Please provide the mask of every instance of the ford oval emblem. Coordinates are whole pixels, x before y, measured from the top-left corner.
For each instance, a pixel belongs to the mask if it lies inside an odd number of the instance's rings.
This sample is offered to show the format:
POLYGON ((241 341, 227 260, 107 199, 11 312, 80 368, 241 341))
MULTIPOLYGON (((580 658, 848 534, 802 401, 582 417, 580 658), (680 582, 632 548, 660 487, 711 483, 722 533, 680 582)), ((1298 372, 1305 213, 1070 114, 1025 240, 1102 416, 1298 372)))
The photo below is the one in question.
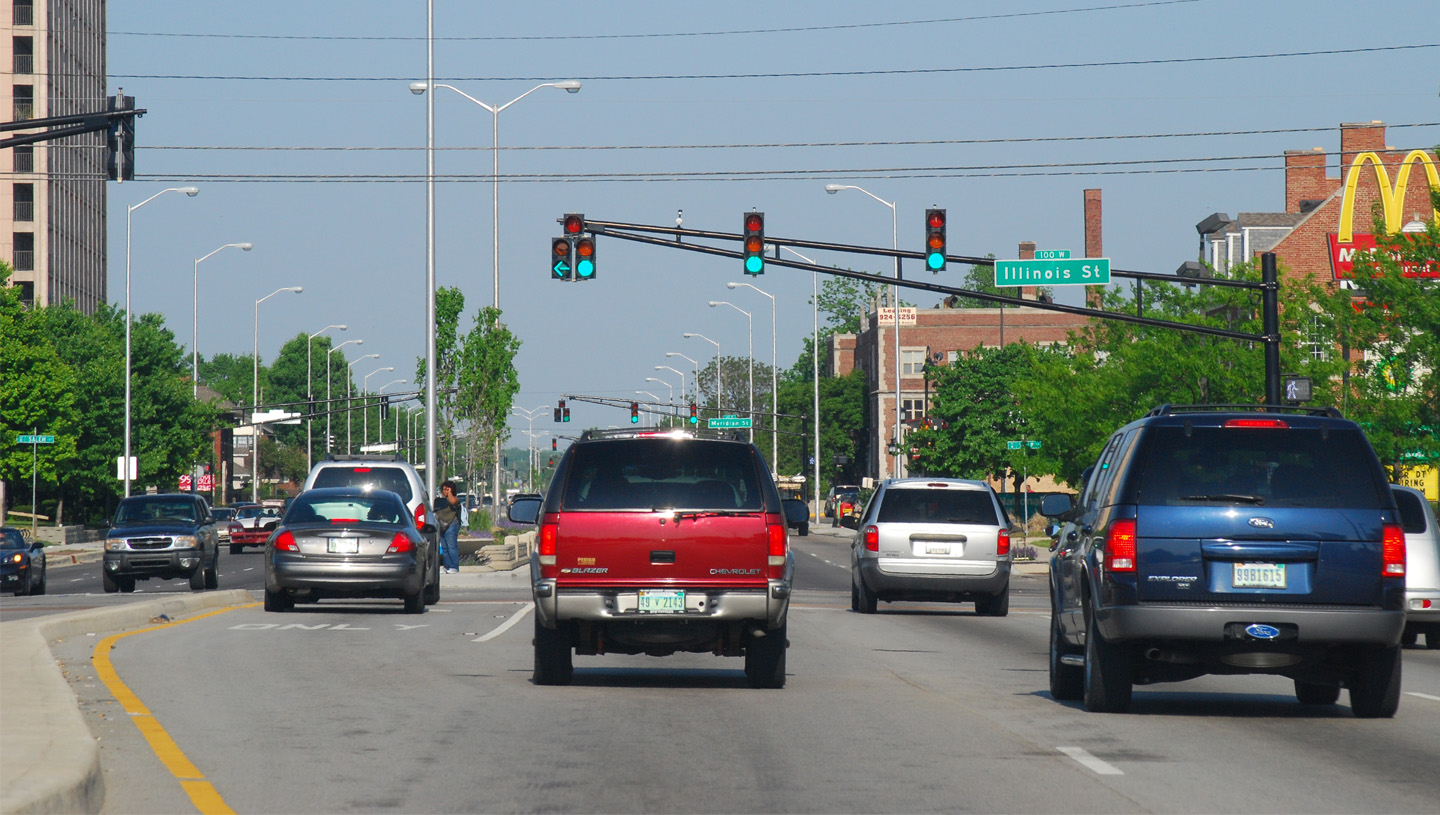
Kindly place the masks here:
POLYGON ((1250 636, 1257 639, 1273 640, 1277 638, 1281 633, 1279 629, 1273 626, 1262 624, 1251 624, 1245 628, 1245 632, 1250 636))
POLYGON ((1255 528, 1266 529, 1273 529, 1275 525, 1272 519, 1261 517, 1255 517, 1248 520, 1249 525, 1255 528))

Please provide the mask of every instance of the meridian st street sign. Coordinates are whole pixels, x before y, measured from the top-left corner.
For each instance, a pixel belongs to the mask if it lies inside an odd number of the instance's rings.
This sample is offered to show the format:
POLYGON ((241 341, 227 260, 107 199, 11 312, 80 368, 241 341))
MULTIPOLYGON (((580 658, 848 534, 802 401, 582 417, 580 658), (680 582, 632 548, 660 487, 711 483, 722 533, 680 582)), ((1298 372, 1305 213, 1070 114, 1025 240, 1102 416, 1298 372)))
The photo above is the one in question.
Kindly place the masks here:
POLYGON ((1093 285, 1110 283, 1110 258, 1090 258, 1072 259, 1066 258, 1042 259, 1038 258, 1031 260, 995 260, 995 286, 1051 285, 1093 285))
POLYGON ((752 420, 749 418, 727 417, 721 418, 713 418, 707 420, 707 427, 713 429, 747 429, 752 427, 752 420))

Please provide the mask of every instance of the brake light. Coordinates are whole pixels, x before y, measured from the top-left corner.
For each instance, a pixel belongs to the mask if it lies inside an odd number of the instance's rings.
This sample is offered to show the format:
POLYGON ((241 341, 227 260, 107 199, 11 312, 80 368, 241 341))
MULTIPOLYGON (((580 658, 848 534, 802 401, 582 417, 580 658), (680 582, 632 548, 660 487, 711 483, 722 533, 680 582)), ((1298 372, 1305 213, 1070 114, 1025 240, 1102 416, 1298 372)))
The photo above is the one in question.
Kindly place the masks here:
POLYGON ((1225 422, 1224 427, 1229 428, 1269 428, 1288 429, 1288 423, 1280 419, 1232 419, 1225 422))
POLYGON ((287 530, 281 533, 275 540, 275 550, 284 551, 299 552, 299 547, 292 533, 287 530))
POLYGON ((387 554, 396 554, 410 552, 414 551, 415 547, 413 542, 405 532, 397 532, 393 537, 390 545, 387 549, 387 554))
POLYGON ((555 577, 557 572, 558 536, 558 523, 551 521, 540 524, 538 547, 538 555, 542 573, 542 577, 555 577))
POLYGON ((365 467, 358 467, 353 469, 353 472, 360 473, 367 473, 371 471, 371 468, 365 467))
POLYGON ((428 516, 424 502, 418 503, 414 512, 415 525, 418 530, 428 521, 428 516))
POLYGON ((332 525, 339 525, 355 523, 359 523, 361 519, 355 518, 335 518, 331 520, 332 525))
POLYGON ((1009 554, 1010 546, 1010 535, 1007 529, 1002 528, 998 531, 997 540, 997 556, 1005 556, 1009 554))
POLYGON ((1136 525, 1134 520, 1123 519, 1112 522, 1107 533, 1105 547, 1105 565, 1108 570, 1116 572, 1134 572, 1136 568, 1136 525))
POLYGON ((769 579, 783 579, 784 571, 788 558, 788 539, 787 530, 782 517, 777 516, 773 518, 767 518, 767 535, 769 575, 769 579))
POLYGON ((1387 577, 1404 577, 1406 572, 1406 542, 1402 527, 1395 524, 1384 524, 1382 535, 1382 576, 1387 577))
POLYGON ((873 525, 866 527, 863 534, 864 546, 866 550, 871 551, 878 552, 878 528, 873 525))

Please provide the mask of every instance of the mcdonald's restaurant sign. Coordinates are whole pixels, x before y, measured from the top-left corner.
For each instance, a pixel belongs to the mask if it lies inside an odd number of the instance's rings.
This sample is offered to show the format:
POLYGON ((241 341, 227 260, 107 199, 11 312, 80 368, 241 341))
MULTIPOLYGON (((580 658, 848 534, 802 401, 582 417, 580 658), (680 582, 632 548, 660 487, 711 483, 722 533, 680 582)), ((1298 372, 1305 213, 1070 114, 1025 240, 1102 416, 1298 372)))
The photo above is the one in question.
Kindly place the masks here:
MULTIPOLYGON (((1390 233, 1400 232, 1404 223, 1406 195, 1412 166, 1421 166, 1431 191, 1440 191, 1440 174, 1433 159, 1426 151, 1416 149, 1407 154, 1400 164, 1393 188, 1382 158, 1376 152, 1363 152, 1355 158, 1346 176, 1337 233, 1328 234, 1333 276, 1336 280, 1352 278, 1356 254, 1376 249, 1375 234, 1354 232, 1355 204, 1357 185, 1366 165, 1372 165, 1376 176, 1385 228, 1390 233)), ((1402 263, 1403 274, 1407 277, 1440 278, 1440 265, 1433 262, 1426 264, 1402 263)), ((1431 216, 1440 220, 1440 210, 1434 210, 1431 216)))

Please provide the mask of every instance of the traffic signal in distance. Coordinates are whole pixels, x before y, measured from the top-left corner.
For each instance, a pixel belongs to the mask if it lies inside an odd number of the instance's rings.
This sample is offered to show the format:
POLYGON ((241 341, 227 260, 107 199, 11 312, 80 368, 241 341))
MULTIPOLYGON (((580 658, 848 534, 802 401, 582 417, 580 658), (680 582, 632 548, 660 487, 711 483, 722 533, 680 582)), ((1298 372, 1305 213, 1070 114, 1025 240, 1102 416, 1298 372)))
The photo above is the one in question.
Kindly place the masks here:
POLYGON ((553 421, 557 423, 562 422, 563 401, 553 410, 553 421))
POLYGON ((564 215, 562 222, 565 236, 569 238, 576 238, 585 231, 585 222, 583 214, 575 213, 568 213, 564 215))
POLYGON ((564 237, 552 239, 552 246, 550 260, 550 268, 552 275, 552 280, 572 280, 574 268, 573 259, 573 245, 571 239, 564 237))
POLYGON ((746 274, 757 275, 764 273, 764 213, 752 212, 743 215, 743 236, 744 270, 746 274))
POLYGON ((570 409, 566 406, 562 408, 562 422, 569 422, 571 419, 570 413, 570 409))
POLYGON ((390 402, 388 398, 380 400, 380 416, 381 420, 388 420, 390 413, 390 402))
POLYGON ((558 451, 558 443, 556 439, 552 437, 552 451, 558 451))
POLYGON ((946 210, 938 208, 931 208, 926 210, 926 246, 925 250, 926 268, 934 272, 946 269, 946 210))
POLYGON ((632 424, 640 422, 639 413, 639 407, 637 402, 630 402, 630 414, 631 412, 630 420, 632 424))
MULTIPOLYGON (((110 180, 122 181, 134 179, 135 135, 134 115, 128 115, 111 120, 108 133, 106 154, 107 176, 110 180)), ((134 98, 127 96, 112 96, 107 98, 107 109, 113 111, 134 109, 134 98)))
POLYGON ((591 280, 595 278, 595 237, 588 235, 576 238, 574 246, 575 255, 574 280, 591 280))
POLYGON ((692 402, 689 407, 690 412, 689 421, 690 425, 697 425, 699 420, 698 417, 698 406, 692 402))

